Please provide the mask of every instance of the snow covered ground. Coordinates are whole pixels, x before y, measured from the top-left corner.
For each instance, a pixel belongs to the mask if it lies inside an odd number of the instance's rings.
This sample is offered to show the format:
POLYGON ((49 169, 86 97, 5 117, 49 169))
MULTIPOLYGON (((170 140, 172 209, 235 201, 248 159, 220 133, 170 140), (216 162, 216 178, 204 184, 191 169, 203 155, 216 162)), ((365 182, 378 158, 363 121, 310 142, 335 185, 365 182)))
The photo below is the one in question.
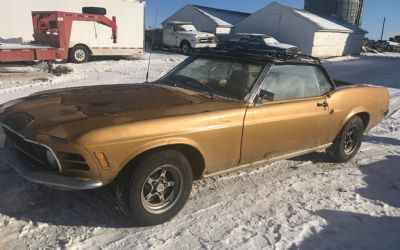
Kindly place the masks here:
MULTIPOLYGON (((225 249, 229 248, 254 249, 400 249, 400 57, 394 55, 376 56, 367 55, 326 61, 325 65, 334 78, 389 87, 391 99, 391 109, 387 118, 377 127, 367 134, 359 154, 347 164, 332 164, 324 153, 317 153, 227 175, 202 180, 195 183, 190 200, 181 213, 171 221, 159 226, 143 228, 133 228, 128 225, 125 218, 117 210, 112 187, 82 192, 64 192, 29 183, 20 177, 4 163, 0 162, 0 249, 34 249, 38 248, 79 249, 201 249, 225 249)), ((74 86, 142 82, 145 78, 146 60, 122 61, 96 61, 81 65, 67 65, 75 70, 70 74, 52 78, 48 81, 26 81, 0 80, 0 103, 42 90, 74 86)), ((156 79, 185 58, 175 54, 162 53, 154 55, 149 79, 156 79)))

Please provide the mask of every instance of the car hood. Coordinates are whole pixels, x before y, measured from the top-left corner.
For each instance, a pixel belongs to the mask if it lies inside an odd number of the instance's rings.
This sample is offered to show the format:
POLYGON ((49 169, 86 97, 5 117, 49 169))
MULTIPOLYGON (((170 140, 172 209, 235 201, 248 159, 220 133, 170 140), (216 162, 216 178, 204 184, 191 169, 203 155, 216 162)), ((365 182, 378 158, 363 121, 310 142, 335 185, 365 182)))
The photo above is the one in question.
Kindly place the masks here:
POLYGON ((50 134, 55 127, 61 127, 65 130, 60 137, 69 139, 85 132, 98 128, 132 122, 182 115, 239 107, 242 103, 223 99, 217 100, 189 90, 161 85, 149 84, 125 84, 121 85, 107 85, 62 89, 42 92, 6 103, 3 107, 0 116, 0 122, 10 128, 26 136, 42 133, 50 134))
POLYGON ((214 34, 204 32, 194 31, 180 31, 179 33, 183 35, 192 36, 196 37, 197 38, 210 37, 214 37, 214 34))
POLYGON ((282 49, 297 48, 294 46, 289 44, 281 43, 267 43, 266 45, 270 47, 273 47, 282 49))

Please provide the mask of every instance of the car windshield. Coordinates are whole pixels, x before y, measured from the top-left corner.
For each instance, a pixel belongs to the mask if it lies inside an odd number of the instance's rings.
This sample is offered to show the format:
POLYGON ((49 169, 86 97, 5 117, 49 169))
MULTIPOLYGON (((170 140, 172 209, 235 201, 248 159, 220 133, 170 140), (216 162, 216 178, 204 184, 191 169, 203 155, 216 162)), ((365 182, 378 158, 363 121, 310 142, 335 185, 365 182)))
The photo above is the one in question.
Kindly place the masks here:
POLYGON ((266 44, 279 44, 279 40, 278 42, 275 38, 271 37, 267 37, 263 39, 266 44))
POLYGON ((197 31, 195 27, 193 25, 189 24, 183 24, 181 25, 177 25, 176 28, 177 26, 177 31, 197 31))
POLYGON ((183 64, 163 78, 164 82, 169 85, 185 88, 209 94, 213 97, 218 96, 231 99, 242 100, 248 95, 258 77, 263 69, 264 65, 251 62, 237 60, 216 58, 191 58, 184 62, 183 64))

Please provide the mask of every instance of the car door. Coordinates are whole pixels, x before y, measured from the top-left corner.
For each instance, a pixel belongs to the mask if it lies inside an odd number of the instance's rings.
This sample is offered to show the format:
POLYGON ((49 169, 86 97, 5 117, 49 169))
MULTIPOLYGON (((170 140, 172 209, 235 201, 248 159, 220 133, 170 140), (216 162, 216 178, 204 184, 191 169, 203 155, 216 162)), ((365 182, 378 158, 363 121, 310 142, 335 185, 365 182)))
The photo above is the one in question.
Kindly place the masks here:
POLYGON ((244 129, 242 141, 242 149, 241 162, 242 164, 265 159, 275 159, 280 157, 289 156, 294 153, 309 150, 315 148, 322 143, 326 141, 329 117, 329 110, 324 93, 330 92, 319 86, 319 76, 321 73, 319 66, 307 65, 274 65, 270 70, 267 76, 262 83, 260 89, 260 93, 268 99, 254 105, 250 105, 247 111, 244 123, 244 129))
POLYGON ((248 44, 250 37, 251 36, 241 36, 234 49, 238 51, 245 50, 249 49, 248 48, 248 44))
POLYGON ((248 49, 254 51, 260 51, 265 50, 265 46, 263 42, 260 37, 251 37, 248 43, 248 49))
POLYGON ((167 24, 167 25, 164 30, 163 35, 163 39, 164 45, 171 46, 175 46, 176 41, 175 43, 176 38, 175 37, 174 24, 167 24))

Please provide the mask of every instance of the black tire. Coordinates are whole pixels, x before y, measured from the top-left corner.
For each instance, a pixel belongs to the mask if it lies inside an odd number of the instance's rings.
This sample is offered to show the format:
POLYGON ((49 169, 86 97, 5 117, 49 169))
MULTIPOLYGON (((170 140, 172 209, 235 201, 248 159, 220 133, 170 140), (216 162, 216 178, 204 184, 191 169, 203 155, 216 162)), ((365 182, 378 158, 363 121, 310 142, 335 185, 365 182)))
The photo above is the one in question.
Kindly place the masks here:
POLYGON ((106 9, 105 8, 97 7, 83 7, 82 9, 82 13, 85 14, 91 14, 102 15, 106 15, 107 13, 106 9))
POLYGON ((334 141, 330 148, 327 149, 327 152, 334 161, 338 163, 343 163, 348 161, 354 157, 357 153, 361 145, 362 141, 363 134, 365 129, 362 121, 360 117, 356 116, 351 118, 341 131, 337 136, 334 141))
POLYGON ((90 54, 88 50, 85 46, 79 45, 77 45, 70 49, 69 56, 69 60, 74 63, 84 63, 88 61, 90 56, 90 54))
POLYGON ((182 42, 180 47, 181 51, 182 54, 186 55, 190 55, 192 52, 192 48, 189 42, 185 41, 183 42, 182 42))
POLYGON ((119 205, 126 215, 129 216, 133 224, 137 226, 146 226, 162 224, 175 216, 184 206, 189 197, 192 187, 193 177, 191 165, 185 156, 179 152, 174 150, 161 150, 153 153, 144 158, 137 166, 133 166, 119 176, 117 187, 117 196, 119 205), (164 202, 160 197, 164 197, 164 202), (163 169, 165 172, 163 176, 163 169))

